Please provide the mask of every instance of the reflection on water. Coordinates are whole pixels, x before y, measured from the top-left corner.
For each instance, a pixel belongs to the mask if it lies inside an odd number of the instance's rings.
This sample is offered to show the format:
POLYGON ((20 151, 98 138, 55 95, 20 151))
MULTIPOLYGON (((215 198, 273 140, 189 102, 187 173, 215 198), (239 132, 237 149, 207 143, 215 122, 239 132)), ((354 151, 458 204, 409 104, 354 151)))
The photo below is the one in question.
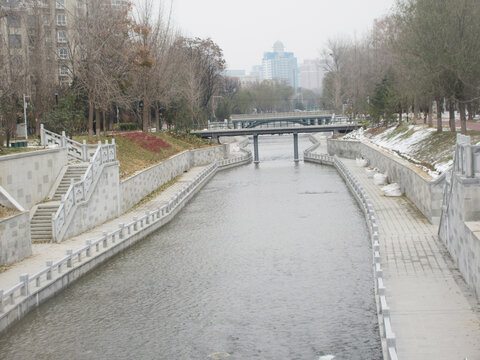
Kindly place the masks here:
MULTIPOLYGON (((102 266, 29 315, 0 339, 1 358, 9 359, 316 359, 333 354, 336 359, 381 359, 381 352, 373 290, 370 247, 363 216, 334 168, 293 162, 293 139, 289 136, 260 137, 260 166, 251 165, 220 172, 213 179, 170 224, 102 266)), ((299 137, 303 149, 310 145, 306 137, 299 137)))

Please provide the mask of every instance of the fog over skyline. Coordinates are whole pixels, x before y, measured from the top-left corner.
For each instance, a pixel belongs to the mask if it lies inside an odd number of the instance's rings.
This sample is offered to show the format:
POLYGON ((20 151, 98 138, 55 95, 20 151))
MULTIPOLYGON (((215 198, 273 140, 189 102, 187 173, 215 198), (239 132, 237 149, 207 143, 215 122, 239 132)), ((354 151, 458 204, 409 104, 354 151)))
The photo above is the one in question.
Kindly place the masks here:
POLYGON ((270 0, 244 0, 240 1, 222 0, 172 0, 172 16, 175 24, 185 36, 206 38, 211 37, 223 50, 228 69, 243 69, 248 73, 253 65, 260 65, 264 51, 271 51, 275 41, 280 40, 285 46, 285 51, 294 52, 300 64, 303 60, 319 57, 329 38, 344 36, 360 38, 373 26, 373 20, 388 14, 396 0, 301 0, 285 2, 270 0))

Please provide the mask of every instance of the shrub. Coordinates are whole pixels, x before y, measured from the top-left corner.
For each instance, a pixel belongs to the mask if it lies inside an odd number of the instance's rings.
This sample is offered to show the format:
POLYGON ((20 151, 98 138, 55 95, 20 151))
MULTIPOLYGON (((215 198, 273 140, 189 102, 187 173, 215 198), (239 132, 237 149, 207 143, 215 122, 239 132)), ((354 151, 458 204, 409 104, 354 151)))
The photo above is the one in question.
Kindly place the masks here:
POLYGON ((134 143, 139 145, 143 148, 153 152, 159 152, 163 149, 169 148, 170 144, 159 138, 153 135, 141 132, 130 132, 119 135, 128 139, 134 143))

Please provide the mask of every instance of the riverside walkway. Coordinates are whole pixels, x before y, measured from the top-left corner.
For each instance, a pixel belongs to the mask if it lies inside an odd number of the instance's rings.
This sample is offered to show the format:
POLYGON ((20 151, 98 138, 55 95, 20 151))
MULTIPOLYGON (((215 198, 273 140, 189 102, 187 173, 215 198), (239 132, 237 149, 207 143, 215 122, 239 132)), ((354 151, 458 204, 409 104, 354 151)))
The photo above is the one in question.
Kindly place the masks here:
POLYGON ((8 289, 18 283, 20 274, 33 274, 42 270, 45 266, 47 260, 53 260, 54 262, 64 257, 68 249, 76 250, 85 246, 86 240, 91 240, 100 238, 104 232, 111 232, 117 230, 120 224, 130 223, 135 216, 139 218, 145 215, 146 211, 152 211, 159 207, 168 203, 175 195, 179 191, 190 182, 208 166, 198 166, 190 169, 179 177, 176 182, 150 200, 114 219, 107 222, 79 235, 66 240, 60 243, 36 244, 31 245, 33 254, 29 257, 11 265, 9 265, 8 269, 0 274, 0 289, 8 289))
MULTIPOLYGON (((381 194, 381 186, 373 185, 373 179, 367 177, 365 169, 356 165, 356 161, 342 158, 342 162, 346 165, 369 196, 376 212, 383 269, 392 326, 397 338, 397 352, 399 360, 466 360, 480 359, 480 318, 479 303, 467 286, 452 261, 445 246, 439 240, 437 234, 438 226, 430 224, 427 220, 407 198, 403 197, 398 198, 386 197, 381 194)), ((319 154, 326 153, 326 142, 323 137, 320 146, 314 151, 319 154)))

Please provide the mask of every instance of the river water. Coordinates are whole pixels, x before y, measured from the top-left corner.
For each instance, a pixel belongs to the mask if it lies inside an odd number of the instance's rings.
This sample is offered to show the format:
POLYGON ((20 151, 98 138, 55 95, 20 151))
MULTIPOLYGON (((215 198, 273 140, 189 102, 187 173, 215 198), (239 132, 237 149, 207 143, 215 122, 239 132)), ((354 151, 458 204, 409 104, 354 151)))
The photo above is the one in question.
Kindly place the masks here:
MULTIPOLYGON (((79 280, 75 284, 32 312, 0 338, 0 359, 7 359, 287 359, 317 359, 332 354, 336 359, 381 359, 381 350, 373 291, 372 254, 363 215, 334 168, 301 162, 296 166, 293 162, 293 140, 291 136, 260 136, 260 166, 250 165, 219 172, 173 221, 147 238, 79 280)), ((301 150, 311 145, 307 138, 300 136, 301 150)))

